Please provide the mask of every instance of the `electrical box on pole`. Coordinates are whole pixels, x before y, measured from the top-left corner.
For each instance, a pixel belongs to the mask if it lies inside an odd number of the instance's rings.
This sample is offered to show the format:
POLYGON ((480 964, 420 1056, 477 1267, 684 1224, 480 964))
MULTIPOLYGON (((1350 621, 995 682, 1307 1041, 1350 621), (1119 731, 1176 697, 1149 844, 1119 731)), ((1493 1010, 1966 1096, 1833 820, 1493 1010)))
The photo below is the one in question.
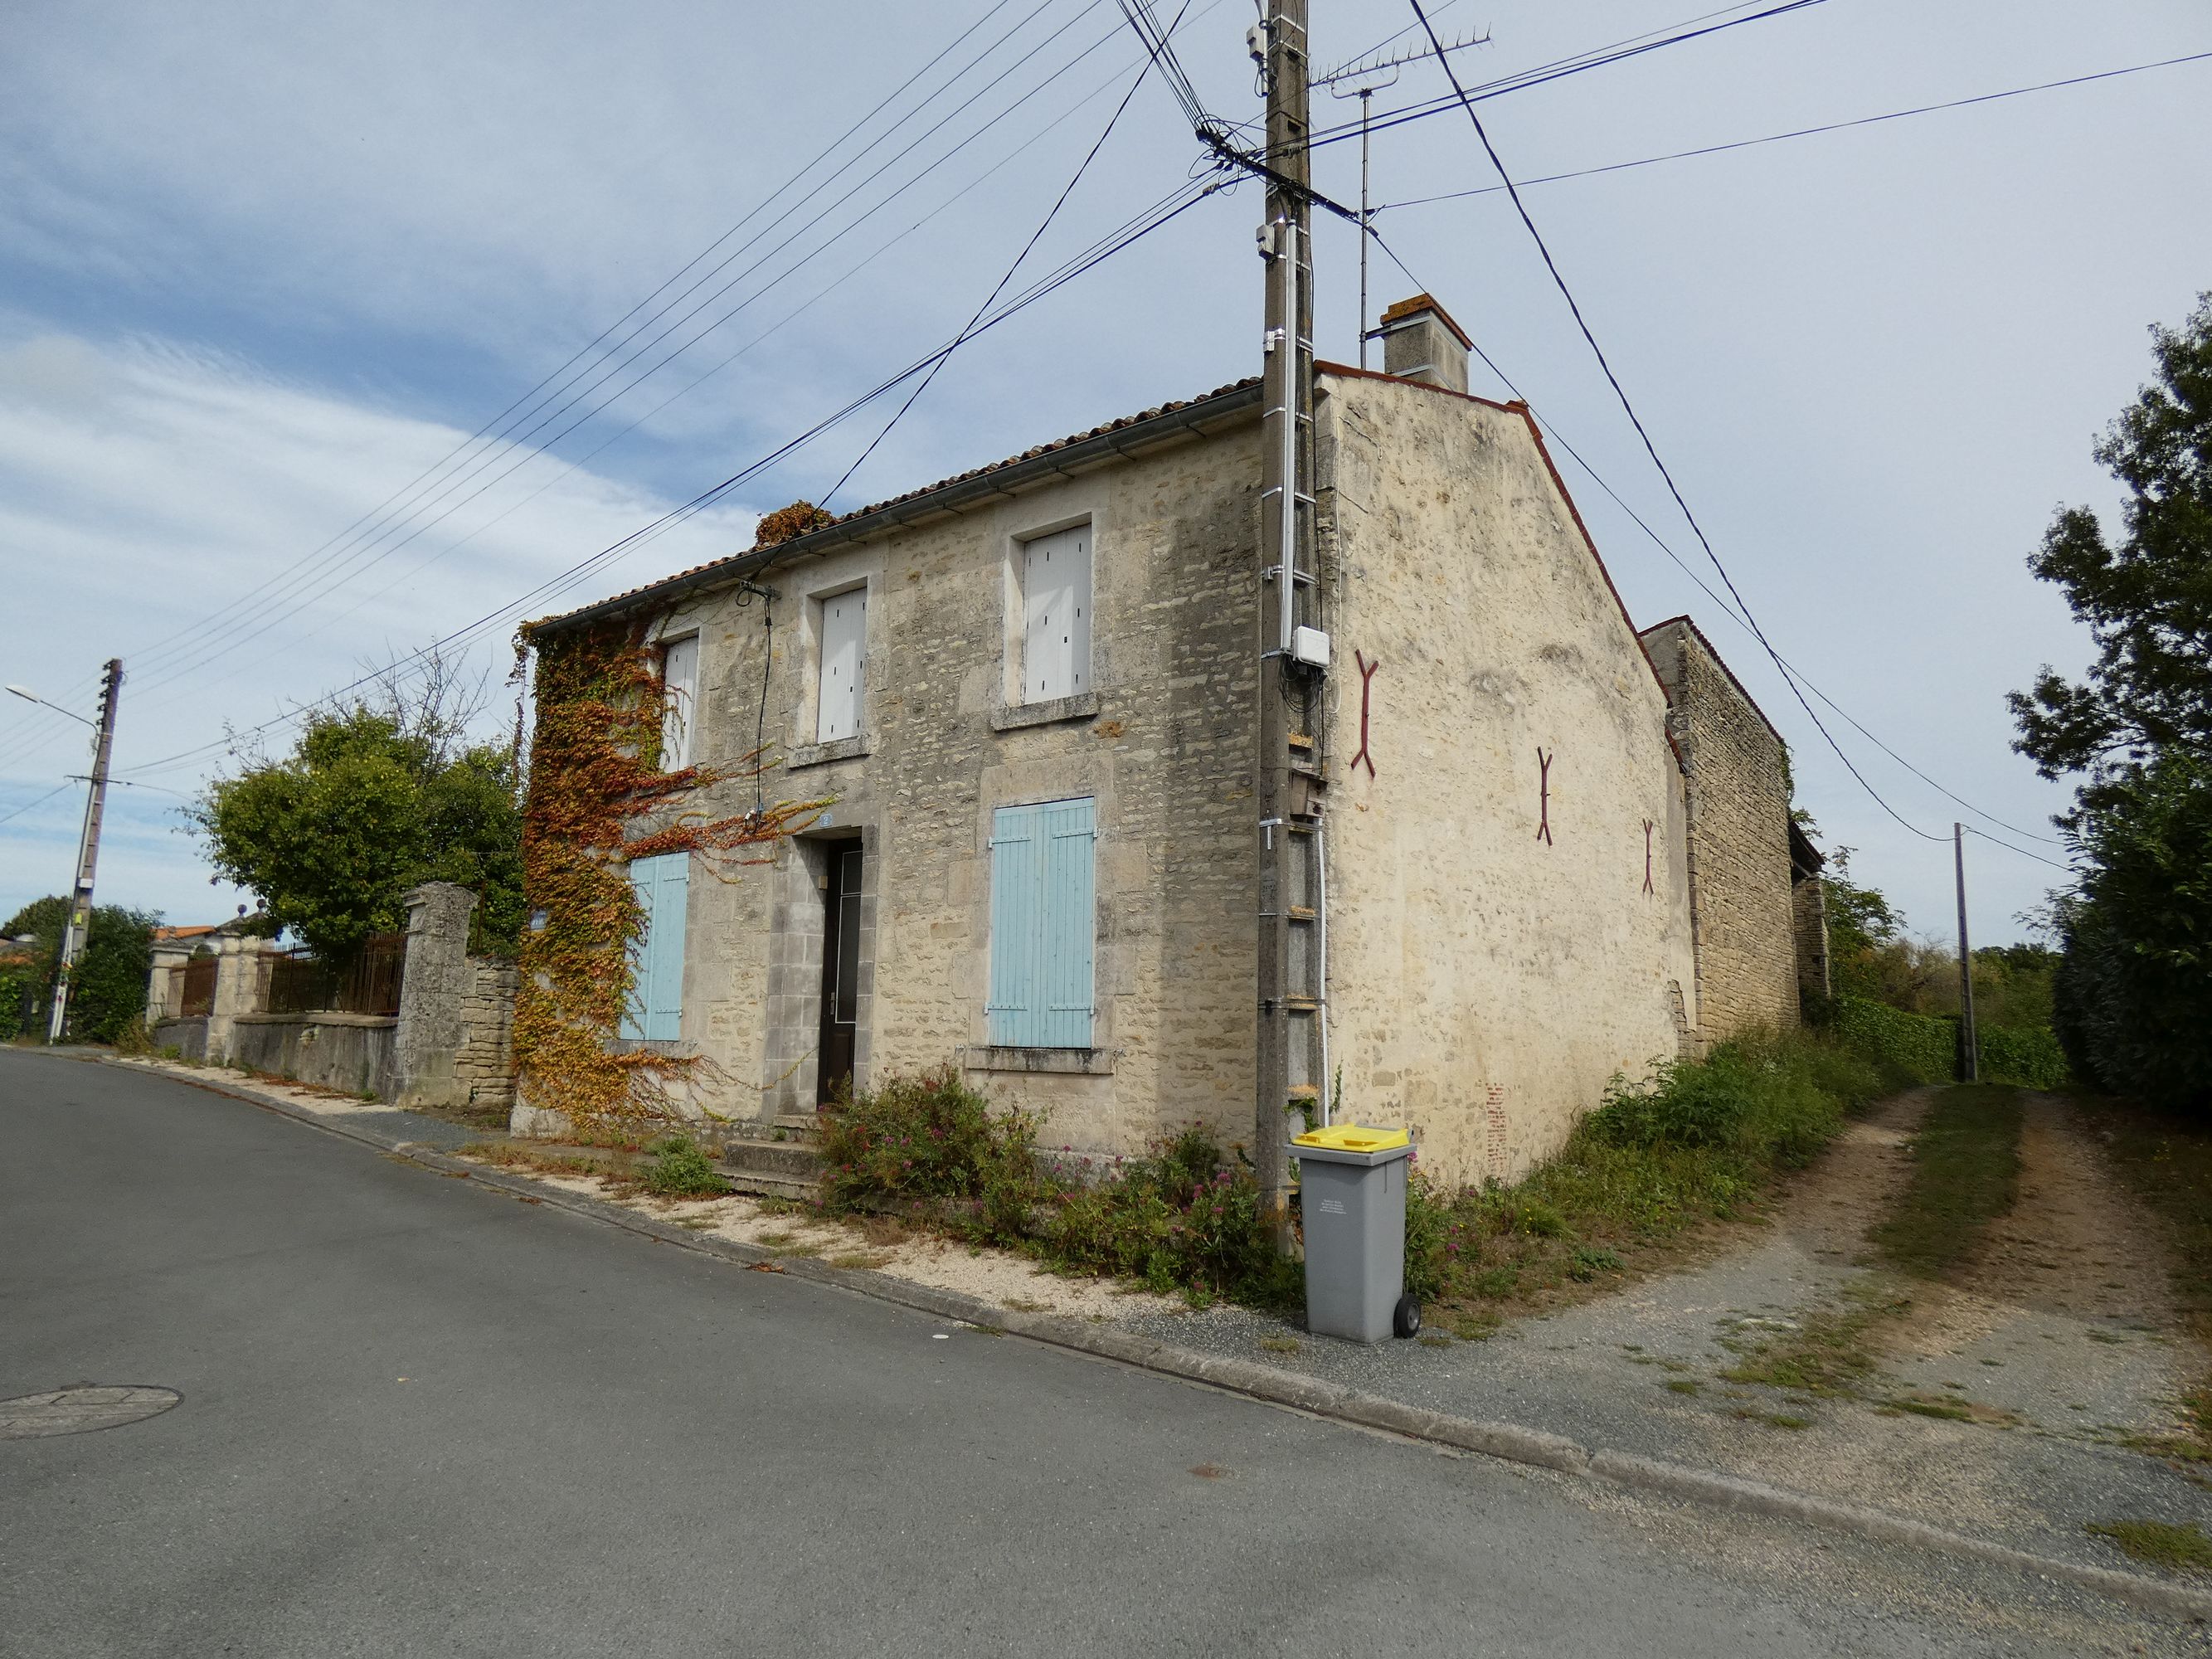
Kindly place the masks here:
POLYGON ((1293 799, 1293 734, 1311 745, 1320 712, 1317 670, 1294 653, 1314 582, 1313 315, 1310 240, 1309 59, 1306 0, 1271 0, 1253 47, 1262 65, 1267 100, 1265 160, 1269 184, 1260 244, 1267 270, 1263 343, 1263 467, 1261 503, 1260 708, 1256 781, 1260 908, 1255 1158, 1263 1219, 1282 1248, 1290 1244, 1287 1113, 1327 1092, 1319 1043, 1323 987, 1293 980, 1292 933, 1318 920, 1316 817, 1303 791, 1293 799))
POLYGON ((123 669, 120 659, 110 659, 105 668, 86 811, 81 833, 76 866, 48 1018, 48 1042, 59 1042, 64 1028, 72 971, 88 940, 91 921, 95 868, 123 669))

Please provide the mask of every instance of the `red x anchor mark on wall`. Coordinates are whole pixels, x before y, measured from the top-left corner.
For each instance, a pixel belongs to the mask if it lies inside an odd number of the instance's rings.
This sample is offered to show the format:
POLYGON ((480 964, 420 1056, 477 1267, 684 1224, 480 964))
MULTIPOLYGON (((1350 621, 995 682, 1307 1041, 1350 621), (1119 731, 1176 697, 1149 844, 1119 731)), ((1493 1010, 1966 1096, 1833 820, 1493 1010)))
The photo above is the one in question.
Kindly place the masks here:
POLYGON ((1375 775, 1375 768, 1370 752, 1369 741, 1372 678, 1380 666, 1380 658, 1370 664, 1360 652, 1355 650, 1355 660, 1362 678, 1361 705, 1359 731, 1359 749, 1347 765, 1347 775, 1364 763, 1371 780, 1375 775))

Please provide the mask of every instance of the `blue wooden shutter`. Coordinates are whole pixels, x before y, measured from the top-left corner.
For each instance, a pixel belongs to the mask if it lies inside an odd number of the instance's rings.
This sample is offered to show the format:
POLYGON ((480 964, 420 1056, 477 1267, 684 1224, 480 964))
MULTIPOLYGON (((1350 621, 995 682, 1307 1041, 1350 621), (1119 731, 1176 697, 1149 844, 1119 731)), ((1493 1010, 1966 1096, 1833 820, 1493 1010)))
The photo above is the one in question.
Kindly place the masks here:
POLYGON ((992 839, 992 917, 989 1028, 991 1042, 1004 1046, 1088 1048, 1091 1041, 1094 958, 1094 802, 1085 799, 998 809, 992 839))
POLYGON ((665 854, 651 861, 657 866, 653 911, 652 994, 646 1023, 646 1036, 651 1040, 674 1041, 680 1037, 690 858, 687 852, 665 854))
POLYGON ((642 915, 641 932, 629 946, 633 977, 620 1033, 624 1039, 671 1041, 680 1037, 682 988, 690 854, 677 853, 633 860, 629 872, 642 915))
POLYGON ((1094 889, 1095 808, 1088 798, 1049 804, 1042 809, 1045 843, 1042 888, 1043 936, 1040 965, 1044 994, 1043 1044, 1049 1047, 1088 1048, 1091 1042, 1095 936, 1094 889))
POLYGON ((990 1041, 995 1045, 1041 1046, 1042 1009, 1035 971, 1041 939, 1042 809, 1033 806, 1000 807, 994 814, 991 849, 992 897, 990 988, 988 1006, 990 1041))

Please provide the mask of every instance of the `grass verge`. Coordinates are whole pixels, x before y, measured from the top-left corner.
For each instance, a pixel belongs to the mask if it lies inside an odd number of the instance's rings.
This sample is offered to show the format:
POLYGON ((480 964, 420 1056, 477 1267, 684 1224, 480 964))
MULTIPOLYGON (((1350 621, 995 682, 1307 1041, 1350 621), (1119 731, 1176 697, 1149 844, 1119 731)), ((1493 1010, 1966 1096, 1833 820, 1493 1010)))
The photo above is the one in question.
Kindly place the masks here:
POLYGON ((1986 1223, 2010 1211, 2018 1196, 2021 1109, 2016 1090, 2004 1085, 1967 1085, 1946 1088, 1936 1097, 1912 1143, 1913 1176, 1894 1211, 1870 1234, 1875 1245, 1887 1263, 1912 1277, 1937 1279, 1954 1269, 1973 1246, 1986 1223))
POLYGON ((1848 1289, 1843 1307, 1808 1316, 1796 1330, 1751 1345, 1729 1337, 1723 1343, 1740 1352, 1739 1362, 1720 1373, 1724 1381, 1765 1386, 1820 1398, 1856 1396, 1878 1368, 1878 1354, 1871 1338, 1876 1327, 1905 1313, 1910 1300, 1887 1293, 1877 1284, 1863 1284, 1848 1289))
POLYGON ((2172 1571, 2212 1571, 2212 1540, 2194 1523, 2178 1524, 2147 1519, 2090 1523, 2084 1528, 2088 1534, 2110 1540, 2131 1559, 2172 1571))
POLYGON ((1703 1064, 1661 1064, 1640 1084, 1617 1079, 1600 1109, 1584 1119, 1559 1153, 1516 1183, 1444 1192, 1416 1176, 1408 1218, 1408 1288, 1437 1308, 1431 1322, 1480 1328, 1500 1316, 1575 1300, 1621 1274, 1672 1264, 1695 1231, 1711 1223, 1756 1219, 1779 1174, 1808 1164, 1839 1131, 1846 1116, 1911 1080, 1812 1031, 1742 1039, 1717 1048, 1703 1064))

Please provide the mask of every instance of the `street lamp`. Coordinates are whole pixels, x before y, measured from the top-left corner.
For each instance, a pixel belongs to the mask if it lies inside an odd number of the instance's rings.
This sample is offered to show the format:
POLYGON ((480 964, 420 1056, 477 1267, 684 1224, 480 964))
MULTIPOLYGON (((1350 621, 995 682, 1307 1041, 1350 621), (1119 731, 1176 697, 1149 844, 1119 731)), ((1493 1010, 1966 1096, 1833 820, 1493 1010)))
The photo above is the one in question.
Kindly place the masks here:
POLYGON ((61 714, 97 730, 97 723, 62 707, 53 704, 40 697, 27 687, 15 684, 8 684, 4 689, 11 694, 61 714))

